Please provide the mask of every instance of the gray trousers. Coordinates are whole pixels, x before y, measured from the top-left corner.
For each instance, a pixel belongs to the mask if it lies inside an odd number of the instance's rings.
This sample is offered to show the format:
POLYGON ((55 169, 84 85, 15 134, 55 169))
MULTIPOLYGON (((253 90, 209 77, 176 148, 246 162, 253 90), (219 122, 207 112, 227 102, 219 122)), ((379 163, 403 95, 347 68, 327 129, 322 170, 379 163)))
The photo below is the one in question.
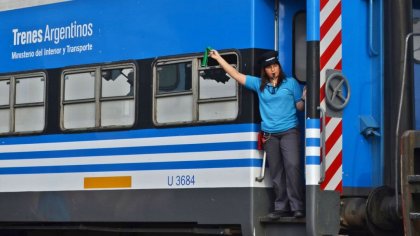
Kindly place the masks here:
POLYGON ((270 173, 272 179, 275 196, 274 209, 282 211, 291 211, 304 210, 303 175, 300 154, 300 132, 296 127, 287 131, 279 133, 264 133, 264 147, 267 157, 270 173))

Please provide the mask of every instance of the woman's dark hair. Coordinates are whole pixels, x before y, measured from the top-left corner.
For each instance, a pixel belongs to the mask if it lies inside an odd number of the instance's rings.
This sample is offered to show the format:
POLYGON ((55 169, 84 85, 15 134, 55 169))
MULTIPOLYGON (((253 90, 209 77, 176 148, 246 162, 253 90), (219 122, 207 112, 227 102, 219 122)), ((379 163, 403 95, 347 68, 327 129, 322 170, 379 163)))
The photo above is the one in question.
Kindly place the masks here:
MULTIPOLYGON (((264 89, 267 83, 269 83, 270 79, 270 78, 265 72, 265 67, 261 68, 261 78, 260 91, 262 92, 264 89)), ((276 87, 279 87, 283 81, 286 77, 286 74, 284 72, 280 63, 276 63, 274 64, 278 64, 280 73, 278 78, 279 80, 277 84, 276 83, 276 87)))

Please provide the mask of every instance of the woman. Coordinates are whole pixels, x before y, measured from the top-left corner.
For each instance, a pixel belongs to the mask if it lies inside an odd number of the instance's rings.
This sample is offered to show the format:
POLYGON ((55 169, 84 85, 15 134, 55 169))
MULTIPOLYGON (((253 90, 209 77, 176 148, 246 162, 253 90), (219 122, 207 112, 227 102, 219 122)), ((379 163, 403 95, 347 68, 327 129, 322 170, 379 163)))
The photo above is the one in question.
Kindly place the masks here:
POLYGON ((225 61, 216 50, 211 50, 209 56, 217 61, 224 70, 234 79, 239 83, 249 89, 257 93, 259 98, 259 107, 262 121, 261 124, 261 129, 264 133, 264 148, 266 152, 275 194, 274 211, 267 216, 272 219, 276 219, 287 216, 293 216, 297 218, 304 217, 304 200, 302 174, 302 168, 299 151, 299 140, 298 119, 296 115, 297 110, 304 110, 305 95, 306 91, 302 93, 299 85, 295 79, 291 77, 286 77, 277 58, 278 53, 274 51, 270 51, 264 54, 259 61, 261 65, 261 78, 243 74, 239 72, 225 61))

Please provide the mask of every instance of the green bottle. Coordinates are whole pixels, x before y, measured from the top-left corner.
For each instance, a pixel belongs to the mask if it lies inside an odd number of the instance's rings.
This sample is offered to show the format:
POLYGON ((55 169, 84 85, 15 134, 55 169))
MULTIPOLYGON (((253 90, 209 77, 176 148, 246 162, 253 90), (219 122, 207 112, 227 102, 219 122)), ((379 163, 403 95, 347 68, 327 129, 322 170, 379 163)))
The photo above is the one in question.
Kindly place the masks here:
POLYGON ((201 63, 201 67, 207 67, 208 61, 208 57, 209 53, 212 49, 211 47, 207 47, 205 51, 204 50, 204 55, 201 63))

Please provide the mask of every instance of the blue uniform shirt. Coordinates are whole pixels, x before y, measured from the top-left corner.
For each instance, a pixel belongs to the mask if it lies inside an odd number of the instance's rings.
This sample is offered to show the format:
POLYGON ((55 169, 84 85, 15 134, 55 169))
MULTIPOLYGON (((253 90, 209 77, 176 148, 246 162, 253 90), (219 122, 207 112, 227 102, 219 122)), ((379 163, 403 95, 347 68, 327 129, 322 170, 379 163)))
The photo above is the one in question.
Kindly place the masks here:
POLYGON ((295 103, 299 101, 302 95, 301 88, 295 79, 291 77, 287 77, 277 89, 273 87, 269 82, 261 93, 260 88, 261 79, 257 77, 246 75, 245 87, 256 92, 259 98, 259 106, 260 114, 262 119, 261 128, 264 132, 273 133, 283 132, 298 126, 298 120, 296 114, 296 108, 295 103))

